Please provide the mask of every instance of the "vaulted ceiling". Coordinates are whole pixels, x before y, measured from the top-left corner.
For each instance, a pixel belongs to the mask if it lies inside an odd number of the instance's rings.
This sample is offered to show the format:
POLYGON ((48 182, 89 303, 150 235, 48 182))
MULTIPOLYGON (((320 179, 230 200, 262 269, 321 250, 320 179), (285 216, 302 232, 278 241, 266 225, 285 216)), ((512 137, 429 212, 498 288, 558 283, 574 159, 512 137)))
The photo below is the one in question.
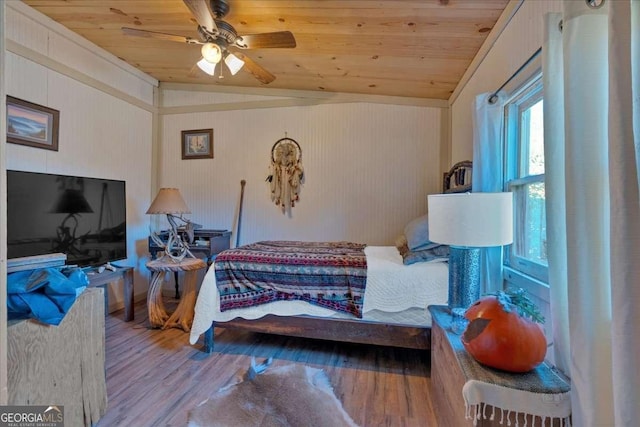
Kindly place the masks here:
POLYGON ((367 0, 336 1, 330 0, 228 0, 230 10, 222 19, 233 26, 239 35, 284 31, 293 32, 296 48, 279 48, 242 50, 251 60, 274 75, 276 79, 266 86, 248 72, 241 71, 233 77, 225 67, 220 67, 213 78, 193 66, 201 58, 200 45, 153 38, 137 37, 124 34, 121 27, 172 34, 198 39, 197 22, 184 0, 22 0, 27 4, 102 48, 162 82, 240 86, 415 97, 447 100, 450 96, 509 1, 505 0, 367 0))

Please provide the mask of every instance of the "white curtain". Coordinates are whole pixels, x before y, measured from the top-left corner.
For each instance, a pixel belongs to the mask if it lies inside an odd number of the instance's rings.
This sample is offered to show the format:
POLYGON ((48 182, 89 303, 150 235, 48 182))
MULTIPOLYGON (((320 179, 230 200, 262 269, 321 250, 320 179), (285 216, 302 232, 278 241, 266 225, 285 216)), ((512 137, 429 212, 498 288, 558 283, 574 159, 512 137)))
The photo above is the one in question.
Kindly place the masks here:
MULTIPOLYGON (((504 97, 497 95, 492 98, 493 103, 488 102, 493 93, 484 93, 476 96, 473 118, 473 130, 474 128, 472 187, 472 192, 499 192, 503 191, 504 150, 503 145, 504 97)), ((494 248, 481 248, 480 295, 489 292, 494 292, 502 289, 502 247, 494 248)))
POLYGON ((640 248, 640 200, 638 166, 640 143, 640 45, 639 40, 640 2, 636 0, 605 1, 601 8, 591 8, 586 1, 567 0, 563 3, 562 30, 560 34, 557 16, 547 16, 547 35, 543 49, 543 70, 545 81, 545 147, 549 268, 556 363, 571 377, 573 424, 577 426, 630 426, 640 424, 640 336, 640 261, 637 255, 640 248))
POLYGON ((570 370, 569 351, 569 330, 568 317, 567 264, 565 169, 564 124, 564 90, 562 54, 562 34, 560 30, 563 15, 554 13, 545 16, 545 39, 542 52, 544 96, 544 140, 548 142, 544 146, 545 166, 545 186, 548 274, 550 289, 551 323, 553 328, 553 348, 555 364, 561 370, 568 375, 570 370))

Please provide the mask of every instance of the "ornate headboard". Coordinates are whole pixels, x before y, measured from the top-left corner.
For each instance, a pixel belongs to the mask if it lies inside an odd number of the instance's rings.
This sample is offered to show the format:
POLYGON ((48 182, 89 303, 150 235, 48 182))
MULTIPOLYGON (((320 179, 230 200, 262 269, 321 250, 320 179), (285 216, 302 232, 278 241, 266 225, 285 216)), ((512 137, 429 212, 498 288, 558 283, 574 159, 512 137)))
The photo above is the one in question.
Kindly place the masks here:
POLYGON ((455 193, 470 192, 472 188, 472 161, 465 160, 454 164, 449 171, 444 173, 443 180, 443 193, 455 193))

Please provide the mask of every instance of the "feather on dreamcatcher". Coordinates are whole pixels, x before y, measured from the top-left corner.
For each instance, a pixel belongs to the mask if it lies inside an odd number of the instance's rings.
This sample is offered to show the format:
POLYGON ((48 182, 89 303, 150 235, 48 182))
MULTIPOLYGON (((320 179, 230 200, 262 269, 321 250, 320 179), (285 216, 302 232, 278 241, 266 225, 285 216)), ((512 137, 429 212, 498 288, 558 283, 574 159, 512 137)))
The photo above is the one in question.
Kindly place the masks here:
POLYGON ((295 202, 299 200, 299 194, 304 178, 304 170, 302 164, 302 154, 300 146, 295 140, 286 137, 277 141, 273 146, 271 152, 271 164, 269 170, 269 175, 266 180, 270 183, 271 199, 274 203, 282 208, 283 214, 295 206, 295 202))

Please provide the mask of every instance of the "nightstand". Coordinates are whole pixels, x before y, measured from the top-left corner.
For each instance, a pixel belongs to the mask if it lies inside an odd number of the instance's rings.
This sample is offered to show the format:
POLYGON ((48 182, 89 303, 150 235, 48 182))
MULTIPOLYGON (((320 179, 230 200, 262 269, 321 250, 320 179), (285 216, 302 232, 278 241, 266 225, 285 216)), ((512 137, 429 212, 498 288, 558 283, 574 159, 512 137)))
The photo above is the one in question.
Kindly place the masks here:
POLYGON ((172 327, 177 327, 182 328, 185 332, 189 332, 193 319, 196 294, 197 270, 205 268, 206 264, 203 260, 196 258, 186 258, 179 262, 176 262, 168 257, 158 259, 148 262, 146 265, 149 270, 153 272, 147 298, 147 302, 149 317, 149 321, 152 328, 162 327, 164 329, 172 327), (162 295, 161 291, 163 279, 166 272, 172 272, 176 273, 183 270, 185 273, 183 296, 174 313, 170 317, 166 311, 162 299, 162 295))
POLYGON ((452 315, 447 306, 428 306, 432 317, 431 352, 431 393, 434 412, 440 427, 458 427, 469 426, 488 427, 509 425, 561 426, 570 416, 570 385, 567 378, 544 362, 529 373, 519 374, 504 372, 481 365, 464 349, 459 335, 451 331, 452 315), (541 419, 547 420, 541 423, 541 419))
MULTIPOLYGON (((203 255, 208 266, 212 264, 217 254, 225 250, 230 248, 230 240, 231 232, 226 230, 198 229, 194 231, 194 243, 189 245, 189 250, 193 253, 203 255)), ((149 237, 148 240, 148 250, 154 260, 158 253, 164 250, 159 246, 149 237)), ((178 271, 174 272, 175 286, 175 299, 180 298, 178 283, 178 271)), ((168 238, 168 231, 162 231, 158 236, 164 243, 168 238)), ((182 230, 178 232, 184 233, 182 230)))

